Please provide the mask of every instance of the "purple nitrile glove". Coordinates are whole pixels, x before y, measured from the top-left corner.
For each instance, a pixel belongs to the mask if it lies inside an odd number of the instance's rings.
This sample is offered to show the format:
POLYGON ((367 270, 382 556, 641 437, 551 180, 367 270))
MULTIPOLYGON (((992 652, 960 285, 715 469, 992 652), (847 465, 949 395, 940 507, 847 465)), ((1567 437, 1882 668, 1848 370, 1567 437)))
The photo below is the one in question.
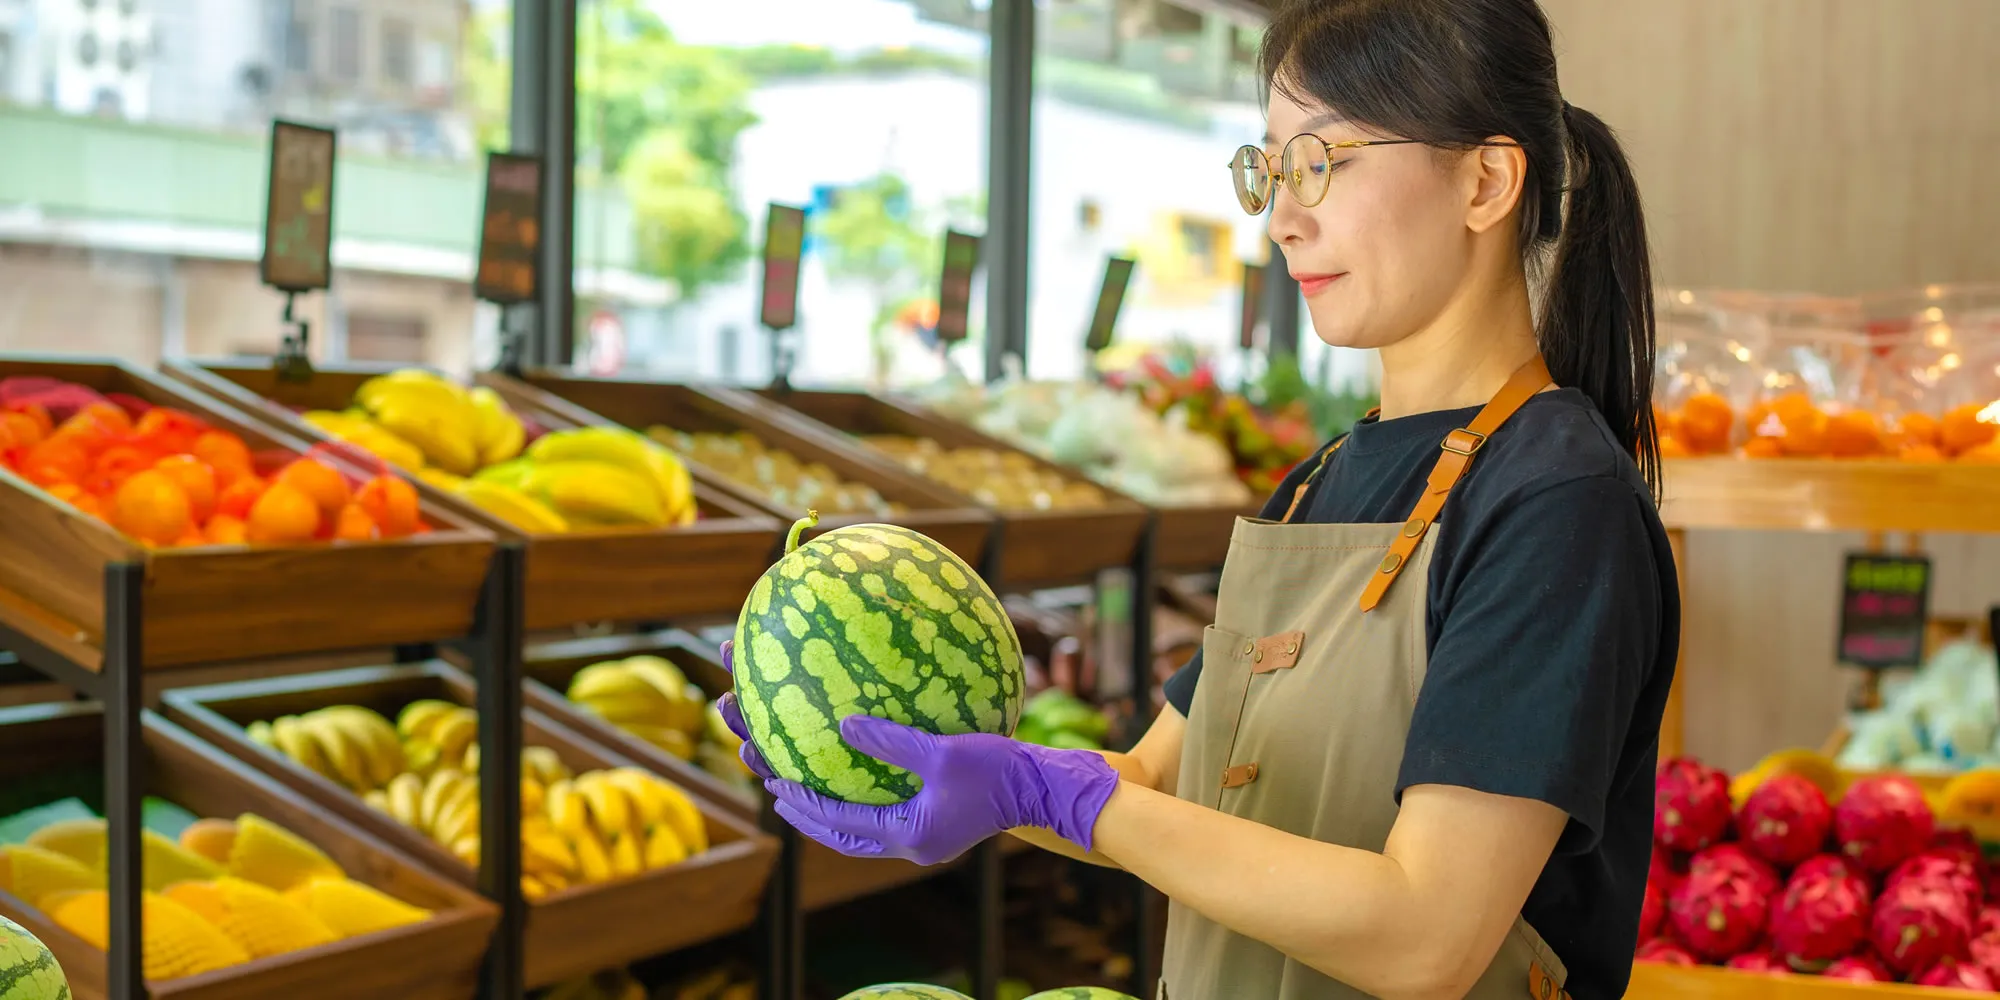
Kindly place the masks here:
MULTIPOLYGON (((727 726, 742 742, 739 748, 739 758, 761 780, 771 780, 776 776, 750 738, 749 730, 742 716, 734 690, 723 694, 718 701, 718 711, 727 726)), ((725 640, 719 647, 723 667, 733 676, 733 640, 725 640)))
MULTIPOLYGON (((718 709, 731 729, 745 740, 741 752, 744 763, 763 778, 780 816, 811 839, 850 857, 897 857, 927 866, 950 861, 989 837, 1016 827, 1044 827, 1088 851, 1092 846, 1095 821, 1119 783, 1119 775, 1101 755, 1090 751, 1050 749, 988 734, 940 736, 876 717, 855 714, 840 721, 841 737, 855 750, 917 774, 924 787, 908 801, 890 806, 856 805, 821 795, 797 783, 775 777, 751 741, 732 692, 724 696, 718 709)), ((731 665, 731 643, 721 648, 725 666, 731 665)))

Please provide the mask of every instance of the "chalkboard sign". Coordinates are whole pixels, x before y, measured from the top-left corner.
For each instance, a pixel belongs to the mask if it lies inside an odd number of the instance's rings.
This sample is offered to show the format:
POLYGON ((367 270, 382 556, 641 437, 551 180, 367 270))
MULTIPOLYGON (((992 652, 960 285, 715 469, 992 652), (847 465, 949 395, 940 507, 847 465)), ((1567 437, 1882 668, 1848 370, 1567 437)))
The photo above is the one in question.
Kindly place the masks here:
POLYGON ((789 329, 797 323, 796 310, 805 225, 805 212, 802 208, 772 203, 768 208, 763 264, 761 323, 773 331, 789 329))
POLYGON ((1101 351, 1110 345, 1116 322, 1135 264, 1132 259, 1120 257, 1112 257, 1108 259, 1094 314, 1087 333, 1085 344, 1087 350, 1093 352, 1101 351))
POLYGON ((330 281, 330 257, 336 140, 333 130, 274 119, 272 127, 263 254, 260 269, 263 282, 282 291, 295 293, 328 288, 330 281))
POLYGON ((540 230, 543 193, 543 173, 541 161, 534 156, 494 152, 488 158, 477 267, 474 286, 476 297, 505 306, 538 300, 541 271, 540 230))
POLYGON ((1258 265, 1245 262, 1243 266, 1242 301, 1239 335, 1239 347, 1246 351, 1255 348, 1255 330, 1262 317, 1265 285, 1268 265, 1258 265))
POLYGON ((1846 559, 1838 642, 1840 663, 1877 669, 1921 665, 1929 611, 1930 561, 1925 557, 1851 554, 1846 559))
POLYGON ((945 236, 936 334, 940 342, 948 344, 963 340, 968 334, 972 279, 979 261, 981 242, 979 237, 949 229, 945 236))

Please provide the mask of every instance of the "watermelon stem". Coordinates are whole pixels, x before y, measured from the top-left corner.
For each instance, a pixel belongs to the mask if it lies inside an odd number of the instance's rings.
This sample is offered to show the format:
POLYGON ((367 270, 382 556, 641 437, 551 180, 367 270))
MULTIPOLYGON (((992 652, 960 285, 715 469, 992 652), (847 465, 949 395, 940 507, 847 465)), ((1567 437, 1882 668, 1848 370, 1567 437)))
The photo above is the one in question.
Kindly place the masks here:
POLYGON ((790 554, 798 548, 802 534, 806 529, 816 526, 819 519, 819 515, 816 509, 809 509, 805 517, 794 522, 787 536, 785 548, 785 553, 790 554))

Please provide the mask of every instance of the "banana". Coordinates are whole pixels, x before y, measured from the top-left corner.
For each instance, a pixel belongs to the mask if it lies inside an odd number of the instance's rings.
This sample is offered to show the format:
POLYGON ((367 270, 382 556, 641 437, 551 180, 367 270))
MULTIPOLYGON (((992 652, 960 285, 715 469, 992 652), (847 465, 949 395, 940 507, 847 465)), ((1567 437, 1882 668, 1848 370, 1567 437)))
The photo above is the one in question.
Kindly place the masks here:
POLYGON ((618 877, 628 877, 640 874, 645 870, 642 855, 642 850, 635 834, 630 829, 619 829, 608 835, 609 846, 607 851, 611 872, 618 877))
POLYGON ((446 848, 450 853, 475 869, 479 868, 480 860, 480 842, 476 834, 463 837, 456 841, 450 843, 446 848))
POLYGON ((299 764, 316 773, 335 781, 341 780, 337 772, 321 752, 317 743, 296 716, 284 716, 272 721, 272 730, 275 742, 280 750, 299 764))
POLYGON ((670 661, 658 656, 642 655, 629 658, 625 661, 628 670, 658 689, 671 702, 666 723, 691 735, 699 733, 707 701, 705 693, 687 679, 683 671, 670 661))
POLYGON ((372 786, 364 748, 356 744, 345 731, 333 724, 333 720, 321 715, 311 714, 299 719, 297 724, 310 736, 340 782, 349 788, 360 791, 372 786))
POLYGON ((267 720, 257 720, 250 723, 245 730, 247 738, 258 745, 275 750, 281 750, 276 745, 273 728, 267 720))
POLYGON ((433 839, 443 843, 454 843, 461 838, 469 835, 477 837, 480 827, 480 810, 476 797, 469 799, 456 799, 441 807, 440 817, 432 833, 433 839))
POLYGON ((390 803, 386 791, 375 789, 365 792, 362 799, 370 807, 385 814, 390 811, 390 803))
POLYGON ((528 831, 523 829, 523 869, 544 878, 554 875, 566 878, 577 870, 577 860, 575 854, 563 837, 549 830, 528 831))
POLYGON ((532 775, 544 786, 573 776, 572 771, 561 759, 557 752, 545 746, 528 746, 523 748, 522 759, 523 775, 532 775))
POLYGON ((464 477, 426 466, 410 471, 419 479, 431 485, 447 491, 456 491, 461 484, 467 481, 464 477))
POLYGON ((421 450, 377 425, 367 416, 335 411, 311 411, 301 416, 304 421, 332 437, 364 449, 384 460, 408 470, 422 469, 424 462, 421 450))
POLYGON ((432 774, 426 784, 420 803, 418 814, 419 827, 426 831, 434 830, 443 805, 465 779, 463 775, 453 770, 440 770, 432 774))
POLYGON ((495 391, 487 386, 477 386, 468 391, 469 400, 478 418, 478 446, 481 465, 489 465, 513 458, 520 453, 525 441, 525 431, 520 421, 495 391))
POLYGON ((651 829, 665 822, 667 815, 667 808, 655 789, 650 774, 633 768, 616 768, 604 773, 607 781, 626 792, 641 828, 651 829))
POLYGON ((398 734, 405 739, 429 739, 431 732, 439 721, 459 710, 461 706, 452 702, 435 699, 422 699, 408 704, 398 715, 396 725, 398 734))
POLYGON ((412 827, 421 827, 421 802, 425 786, 424 780, 415 774, 405 773, 392 780, 386 790, 389 803, 389 812, 397 821, 412 827))
POLYGON ((548 893, 546 885, 534 876, 523 874, 520 882, 523 897, 529 900, 538 900, 545 897, 548 893))
POLYGON ((535 466, 534 460, 523 457, 513 459, 492 465, 480 470, 472 477, 473 481, 493 483, 520 490, 535 466))
POLYGON ((570 530, 569 522, 546 504, 509 485, 477 479, 462 480, 453 490, 468 502, 524 531, 532 533, 564 533, 570 530))
POLYGON ((414 739, 403 743, 403 752, 407 771, 426 777, 435 771, 440 763, 438 746, 428 740, 414 739))
POLYGON ((549 433, 539 438, 527 453, 537 463, 582 462, 600 462, 617 466, 637 474, 650 484, 666 516, 672 523, 682 523, 694 513, 692 480, 687 468, 677 455, 640 434, 620 427, 588 427, 549 433))
POLYGON ((545 797, 544 786, 532 777, 524 776, 520 781, 521 812, 525 817, 544 812, 545 797))
POLYGON ((659 726, 631 723, 619 723, 621 729, 682 760, 694 760, 698 750, 697 745, 682 729, 666 726, 659 726))
POLYGON ((367 380, 357 387, 353 401, 369 414, 394 401, 418 401, 442 408, 459 407, 470 408, 470 398, 465 389, 435 373, 416 369, 405 369, 367 380))
POLYGON ((359 706, 343 705, 323 709, 314 714, 325 716, 363 747, 373 787, 381 787, 405 770, 403 748, 392 725, 377 713, 359 706))
POLYGON ((466 749, 478 737, 477 715, 470 709, 456 708, 456 710, 437 725, 432 737, 438 745, 441 760, 447 767, 464 761, 466 749))
POLYGON ((521 485, 522 491, 541 500, 574 524, 579 521, 608 527, 627 526, 662 527, 669 522, 656 489, 643 475, 617 465, 600 461, 538 462, 521 485))
POLYGON ((607 661, 586 666, 572 677, 565 694, 572 700, 587 700, 601 697, 612 698, 643 697, 660 694, 640 675, 628 668, 627 661, 607 661))
POLYGON ((405 391, 380 398, 377 405, 370 406, 371 415, 380 427, 421 450, 427 462, 455 475, 470 475, 479 467, 479 455, 474 441, 478 418, 469 404, 461 400, 446 402, 430 396, 428 392, 414 393, 405 391))
POLYGON ((705 822, 698 809, 690 798, 677 787, 651 775, 646 775, 651 781, 666 809, 665 824, 673 829, 676 836, 691 854, 705 852, 709 846, 705 822))
POLYGON ((586 829, 568 837, 570 844, 576 854, 579 873, 583 882, 592 883, 608 881, 612 875, 610 864, 604 845, 595 831, 586 829))
POLYGON ((559 892, 568 888, 573 884, 573 879, 570 871, 560 872, 544 872, 539 876, 552 892, 559 892))
POLYGON ((686 859, 689 855, 688 847, 675 835, 673 828, 665 823, 653 828, 648 835, 643 854, 643 861, 646 868, 653 869, 668 867, 686 859))
POLYGON ((545 792, 548 817, 555 830, 566 837, 573 838, 587 831, 588 824, 587 807, 585 801, 569 780, 560 780, 547 786, 545 792))
POLYGON ((608 781, 605 772, 594 771, 578 776, 571 785, 584 797, 589 808, 594 828, 606 838, 631 827, 633 810, 626 794, 620 787, 608 781))

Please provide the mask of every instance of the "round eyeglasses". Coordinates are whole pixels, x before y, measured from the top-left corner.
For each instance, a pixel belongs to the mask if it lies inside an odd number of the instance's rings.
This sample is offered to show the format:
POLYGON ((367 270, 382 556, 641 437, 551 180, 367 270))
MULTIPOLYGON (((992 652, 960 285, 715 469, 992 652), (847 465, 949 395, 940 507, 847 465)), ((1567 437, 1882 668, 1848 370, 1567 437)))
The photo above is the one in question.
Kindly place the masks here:
POLYGON ((1304 132, 1288 141, 1276 160, 1254 144, 1240 147, 1231 163, 1235 191, 1240 204, 1249 215, 1261 214, 1269 205, 1275 193, 1275 180, 1281 176, 1302 207, 1315 207, 1326 197, 1330 178, 1330 155, 1333 150, 1385 145, 1420 144, 1421 140, 1356 140, 1329 142, 1304 132))

